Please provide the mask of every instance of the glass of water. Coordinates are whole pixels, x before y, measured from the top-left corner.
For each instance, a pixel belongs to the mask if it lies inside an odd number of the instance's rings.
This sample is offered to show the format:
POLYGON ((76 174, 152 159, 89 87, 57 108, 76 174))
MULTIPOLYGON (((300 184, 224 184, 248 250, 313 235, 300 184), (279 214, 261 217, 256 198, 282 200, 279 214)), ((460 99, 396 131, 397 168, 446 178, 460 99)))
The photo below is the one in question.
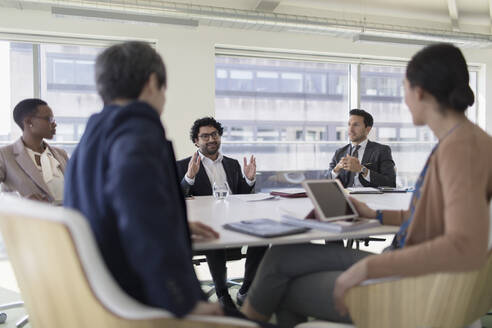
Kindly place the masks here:
POLYGON ((214 198, 221 200, 225 199, 228 196, 229 192, 229 188, 227 182, 219 183, 214 182, 213 187, 213 194, 214 198))

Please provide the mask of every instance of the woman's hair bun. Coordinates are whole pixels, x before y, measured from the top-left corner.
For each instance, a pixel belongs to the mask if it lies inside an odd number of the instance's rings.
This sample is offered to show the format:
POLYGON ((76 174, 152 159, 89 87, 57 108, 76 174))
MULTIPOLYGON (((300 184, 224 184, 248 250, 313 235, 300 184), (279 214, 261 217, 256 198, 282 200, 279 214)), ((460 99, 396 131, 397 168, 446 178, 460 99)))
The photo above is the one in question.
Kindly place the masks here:
POLYGON ((462 84, 464 85, 457 86, 453 89, 449 95, 449 103, 451 107, 461 111, 465 111, 469 106, 473 105, 475 98, 473 92, 468 84, 462 84))

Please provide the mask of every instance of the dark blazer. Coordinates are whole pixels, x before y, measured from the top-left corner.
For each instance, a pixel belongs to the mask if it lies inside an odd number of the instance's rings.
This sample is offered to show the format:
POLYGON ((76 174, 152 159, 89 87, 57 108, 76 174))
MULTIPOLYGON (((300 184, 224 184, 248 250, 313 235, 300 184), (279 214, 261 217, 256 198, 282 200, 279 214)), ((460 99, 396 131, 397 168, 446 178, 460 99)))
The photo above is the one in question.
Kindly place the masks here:
MULTIPOLYGON (((359 180, 364 187, 379 187, 381 186, 396 187, 396 179, 395 164, 392 158, 391 149, 389 146, 374 142, 368 140, 364 153, 361 164, 370 170, 370 182, 366 180, 359 174, 359 180)), ((334 155, 330 163, 326 178, 332 179, 331 172, 340 160, 350 152, 350 144, 336 150, 334 155)), ((345 188, 347 186, 349 178, 348 175, 348 171, 342 170, 337 177, 345 188)))
POLYGON ((185 204, 178 180, 172 144, 166 139, 165 132, 157 112, 144 102, 133 102, 124 107, 113 105, 106 106, 101 112, 91 116, 83 136, 71 158, 65 176, 64 205, 79 210, 89 221, 104 259, 110 271, 123 290, 144 304, 165 309, 178 316, 188 314, 199 300, 206 300, 192 265, 192 252, 185 204))
MULTIPOLYGON (((197 196, 212 195, 212 187, 211 185, 205 169, 202 163, 200 163, 200 168, 196 176, 194 185, 190 185, 186 182, 185 177, 191 157, 189 157, 177 162, 178 176, 181 180, 181 187, 185 196, 187 197, 192 196, 197 196)), ((226 174, 228 184, 230 189, 233 194, 246 194, 254 192, 254 185, 249 187, 244 177, 240 165, 238 161, 229 157, 223 156, 222 164, 226 174)))
MULTIPOLYGON (((0 183, 3 183, 2 190, 7 191, 17 191, 22 197, 28 197, 37 194, 46 196, 51 203, 55 200, 44 180, 42 174, 35 165, 28 153, 21 138, 20 137, 17 141, 10 145, 0 148, 0 183)), ((60 164, 60 170, 64 173, 68 158, 67 154, 63 149, 52 146, 45 143, 55 158, 60 164)))

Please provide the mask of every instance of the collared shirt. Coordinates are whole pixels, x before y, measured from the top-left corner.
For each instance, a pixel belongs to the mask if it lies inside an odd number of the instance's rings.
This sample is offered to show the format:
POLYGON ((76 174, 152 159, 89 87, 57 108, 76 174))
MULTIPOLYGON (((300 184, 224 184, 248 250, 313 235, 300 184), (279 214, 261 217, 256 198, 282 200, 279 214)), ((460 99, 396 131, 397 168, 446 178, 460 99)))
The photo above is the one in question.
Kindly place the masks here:
POLYGON ((56 204, 62 204, 63 200, 64 184, 64 177, 63 173, 61 169, 61 165, 51 152, 48 147, 41 153, 36 152, 26 147, 26 150, 43 177, 43 179, 53 197, 56 204), (35 160, 36 155, 40 157, 40 166, 35 160))
MULTIPOLYGON (((211 186, 213 186, 215 181, 216 184, 220 184, 227 183, 227 176, 222 163, 223 155, 220 151, 216 161, 212 160, 204 155, 199 151, 198 151, 201 161, 204 167, 210 182, 211 186)), ((184 178, 186 182, 190 185, 194 185, 196 176, 192 180, 185 174, 184 178)), ((256 180, 257 179, 250 180, 243 174, 243 176, 249 186, 253 186, 256 180)), ((230 194, 232 193, 229 186, 228 186, 230 194)))
MULTIPOLYGON (((364 141, 359 144, 360 147, 358 151, 358 159, 361 164, 363 164, 362 161, 363 157, 368 141, 367 137, 364 141)), ((360 182, 359 178, 359 173, 355 173, 357 174, 354 177, 354 183, 353 187, 363 187, 363 186, 360 182)), ((339 170, 339 173, 334 172, 334 170, 332 170, 331 174, 334 180, 337 177, 340 172, 339 170)), ((368 172, 367 175, 364 179, 370 182, 370 172, 371 172, 368 168, 368 172)), ((350 149, 354 150, 357 145, 353 142, 350 149)))

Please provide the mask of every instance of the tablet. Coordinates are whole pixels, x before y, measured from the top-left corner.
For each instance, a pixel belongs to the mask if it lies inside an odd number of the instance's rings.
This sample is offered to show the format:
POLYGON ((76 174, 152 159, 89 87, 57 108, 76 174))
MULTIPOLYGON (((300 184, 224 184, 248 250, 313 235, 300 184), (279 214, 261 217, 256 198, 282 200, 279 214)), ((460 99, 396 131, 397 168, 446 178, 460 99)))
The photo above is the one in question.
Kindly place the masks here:
POLYGON ((358 214, 355 208, 343 191, 343 188, 338 180, 305 180, 302 184, 305 189, 308 196, 311 200, 319 216, 321 221, 334 221, 348 219, 358 219, 358 214))

